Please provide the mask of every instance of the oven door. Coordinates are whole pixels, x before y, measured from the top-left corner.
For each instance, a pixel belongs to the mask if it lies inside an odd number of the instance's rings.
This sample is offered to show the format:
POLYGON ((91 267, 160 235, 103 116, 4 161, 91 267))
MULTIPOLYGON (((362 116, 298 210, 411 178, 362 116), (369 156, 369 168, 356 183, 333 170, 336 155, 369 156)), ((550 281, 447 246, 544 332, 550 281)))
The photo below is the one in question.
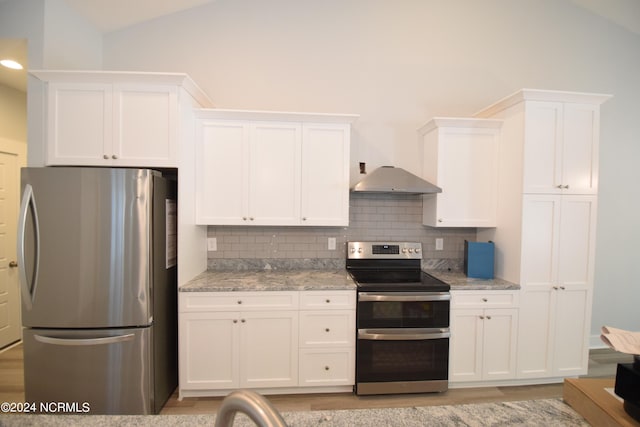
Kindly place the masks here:
POLYGON ((437 329, 359 329, 357 337, 356 391, 357 395, 372 394, 413 393, 444 391, 448 389, 449 328, 437 329))
POLYGON ((359 292, 357 307, 357 329, 424 328, 449 328, 450 295, 448 292, 433 292, 429 293, 421 292, 359 292))

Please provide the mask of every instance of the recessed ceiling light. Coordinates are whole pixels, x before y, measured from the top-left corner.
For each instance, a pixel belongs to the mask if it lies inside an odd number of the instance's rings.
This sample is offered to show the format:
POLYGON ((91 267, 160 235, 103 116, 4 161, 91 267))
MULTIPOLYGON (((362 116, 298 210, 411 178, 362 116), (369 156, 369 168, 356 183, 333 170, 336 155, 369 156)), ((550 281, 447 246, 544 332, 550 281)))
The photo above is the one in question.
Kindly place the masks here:
POLYGON ((0 65, 1 65, 8 68, 18 70, 22 70, 23 66, 19 63, 13 60, 9 59, 2 59, 4 60, 0 60, 0 65))

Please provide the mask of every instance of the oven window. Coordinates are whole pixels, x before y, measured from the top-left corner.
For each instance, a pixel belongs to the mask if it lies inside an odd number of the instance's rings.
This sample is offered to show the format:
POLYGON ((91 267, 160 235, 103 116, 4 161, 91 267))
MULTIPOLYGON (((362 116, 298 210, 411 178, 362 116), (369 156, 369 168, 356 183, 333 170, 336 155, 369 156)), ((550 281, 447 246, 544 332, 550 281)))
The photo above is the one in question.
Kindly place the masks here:
POLYGON ((446 380, 448 376, 449 339, 444 337, 439 339, 415 340, 395 341, 357 339, 357 382, 423 381, 436 380, 446 380))
POLYGON ((450 301, 360 301, 357 306, 358 314, 358 328, 445 328, 449 327, 449 313, 450 301))

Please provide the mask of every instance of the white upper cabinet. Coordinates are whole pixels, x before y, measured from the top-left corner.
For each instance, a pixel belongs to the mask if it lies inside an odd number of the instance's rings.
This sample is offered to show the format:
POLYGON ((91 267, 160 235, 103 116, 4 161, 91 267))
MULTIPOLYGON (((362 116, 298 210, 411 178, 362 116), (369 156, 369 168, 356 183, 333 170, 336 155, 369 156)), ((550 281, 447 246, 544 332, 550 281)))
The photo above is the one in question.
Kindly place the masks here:
POLYGON ((525 160, 523 189, 525 193, 597 194, 599 117, 597 105, 553 102, 529 101, 525 111, 527 125, 525 131, 525 160))
POLYGON ((476 114, 477 117, 490 117, 499 118, 508 115, 518 114, 522 119, 511 121, 503 133, 503 137, 523 140, 522 167, 522 192, 530 194, 597 194, 598 176, 599 120, 599 105, 611 97, 607 95, 525 89, 498 102, 476 114))
POLYGON ((452 118, 434 118, 418 131, 422 136, 424 154, 423 167, 423 178, 442 188, 442 193, 425 195, 423 199, 423 224, 434 227, 496 227, 496 222, 498 173, 497 175, 498 149, 502 121, 486 119, 452 118))
POLYGON ((210 106, 208 99, 185 74, 105 72, 34 71, 32 75, 44 82, 44 130, 41 140, 34 138, 34 143, 42 145, 42 156, 44 165, 128 166, 137 167, 177 167, 181 119, 181 107, 210 106), (190 103, 181 102, 180 96, 193 98, 190 103))
POLYGON ((198 113, 196 136, 196 222, 200 224, 231 225, 294 225, 339 226, 348 225, 349 162, 350 146, 350 123, 356 116, 343 116, 215 110, 203 110, 198 113))

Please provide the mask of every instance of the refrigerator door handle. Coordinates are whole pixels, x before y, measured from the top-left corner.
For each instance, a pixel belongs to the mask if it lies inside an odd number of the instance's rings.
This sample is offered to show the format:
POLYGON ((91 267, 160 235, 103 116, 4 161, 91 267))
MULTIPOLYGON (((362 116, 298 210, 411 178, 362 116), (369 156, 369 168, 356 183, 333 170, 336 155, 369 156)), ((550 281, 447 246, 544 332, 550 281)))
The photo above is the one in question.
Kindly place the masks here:
POLYGON ((39 335, 34 335, 35 340, 47 344, 70 346, 87 346, 111 344, 122 342, 131 341, 134 339, 135 335, 132 333, 129 334, 99 338, 78 339, 58 338, 39 335))
POLYGON ((38 216, 32 186, 26 183, 24 190, 20 210, 17 234, 18 235, 17 244, 17 251, 19 271, 19 279, 23 301, 27 310, 31 310, 35 294, 39 267, 40 245, 40 236, 38 216), (25 258, 25 239, 26 235, 27 215, 30 208, 33 214, 35 234, 34 232, 35 242, 35 253, 33 283, 28 283, 25 258))

